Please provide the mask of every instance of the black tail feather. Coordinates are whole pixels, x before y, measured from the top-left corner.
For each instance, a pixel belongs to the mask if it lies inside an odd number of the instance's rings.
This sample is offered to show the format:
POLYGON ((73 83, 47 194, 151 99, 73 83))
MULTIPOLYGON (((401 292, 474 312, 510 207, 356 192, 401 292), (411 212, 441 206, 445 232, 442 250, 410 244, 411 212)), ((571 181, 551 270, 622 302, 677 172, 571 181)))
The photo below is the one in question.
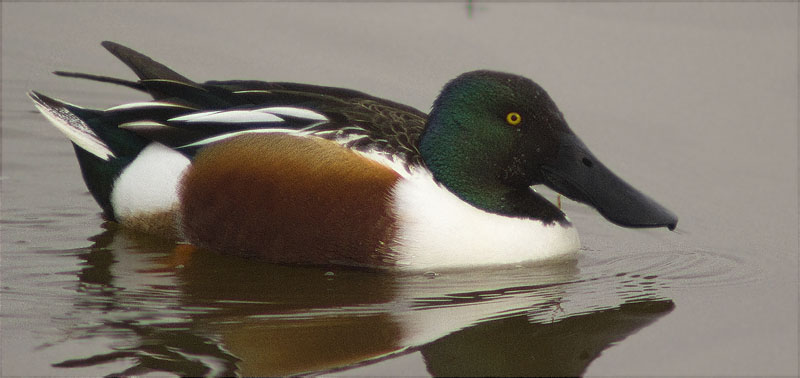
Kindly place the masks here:
POLYGON ((181 75, 162 64, 140 53, 122 45, 109 41, 102 41, 102 46, 128 66, 141 80, 160 79, 181 82, 196 85, 193 81, 181 75))
POLYGON ((145 92, 147 92, 147 88, 139 82, 135 82, 127 80, 105 76, 82 73, 75 72, 59 71, 52 72, 56 75, 64 77, 77 78, 100 82, 115 84, 131 88, 145 92))

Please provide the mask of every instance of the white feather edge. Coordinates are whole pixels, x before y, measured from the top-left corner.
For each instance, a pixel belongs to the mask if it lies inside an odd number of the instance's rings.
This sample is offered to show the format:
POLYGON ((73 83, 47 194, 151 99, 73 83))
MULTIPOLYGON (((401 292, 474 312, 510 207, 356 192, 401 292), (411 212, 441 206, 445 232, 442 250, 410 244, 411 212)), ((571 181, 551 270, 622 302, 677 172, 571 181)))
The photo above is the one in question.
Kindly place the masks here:
MULTIPOLYGON (((306 108, 290 107, 267 107, 267 108, 228 110, 222 110, 198 112, 187 114, 169 119, 169 121, 186 122, 215 122, 242 123, 283 122, 285 116, 306 119, 310 121, 327 121, 330 119, 319 113, 306 108)), ((159 106, 168 106, 171 104, 157 103, 135 103, 112 108, 113 109, 126 109, 138 107, 147 107, 147 104, 159 104, 159 106)))
POLYGON ((150 121, 133 121, 129 122, 123 123, 118 126, 120 128, 127 129, 131 129, 135 130, 135 129, 158 128, 166 128, 171 127, 160 122, 150 121))
POLYGON ((190 107, 176 104, 172 103, 161 102, 155 101, 147 101, 145 102, 138 102, 128 103, 116 106, 107 109, 105 110, 111 112, 120 110, 143 109, 168 108, 191 109, 195 109, 190 107))
POLYGON ((213 111, 193 113, 169 119, 170 122, 184 122, 191 123, 208 122, 231 123, 259 123, 266 122, 271 123, 284 121, 284 119, 274 114, 250 110, 231 110, 227 111, 213 111))
MULTIPOLYGON (((55 127, 64 134, 74 143, 81 148, 94 155, 106 161, 115 156, 108 146, 82 120, 65 108, 56 108, 45 104, 34 92, 27 95, 32 99, 37 110, 55 127)), ((72 106, 79 107, 75 105, 63 103, 72 106)))
POLYGON ((195 147, 217 142, 238 136, 248 134, 259 134, 280 133, 301 136, 306 136, 311 134, 306 132, 305 133, 300 130, 276 128, 264 128, 262 129, 251 129, 228 133, 207 138, 202 140, 178 147, 178 148, 195 147))
POLYGON ((274 114, 280 116, 288 116, 307 119, 317 121, 328 121, 329 119, 323 115, 314 111, 305 108, 291 107, 270 107, 253 110, 255 111, 264 112, 274 114))

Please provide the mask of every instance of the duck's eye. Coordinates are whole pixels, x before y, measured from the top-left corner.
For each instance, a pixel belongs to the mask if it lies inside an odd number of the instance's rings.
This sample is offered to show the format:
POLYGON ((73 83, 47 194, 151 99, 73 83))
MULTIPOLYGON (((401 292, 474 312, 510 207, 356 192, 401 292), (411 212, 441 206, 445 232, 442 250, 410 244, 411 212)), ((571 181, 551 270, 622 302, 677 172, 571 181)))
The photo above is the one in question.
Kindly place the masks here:
POLYGON ((506 122, 510 125, 515 126, 521 123, 522 119, 521 115, 519 113, 515 112, 511 112, 506 115, 506 122))

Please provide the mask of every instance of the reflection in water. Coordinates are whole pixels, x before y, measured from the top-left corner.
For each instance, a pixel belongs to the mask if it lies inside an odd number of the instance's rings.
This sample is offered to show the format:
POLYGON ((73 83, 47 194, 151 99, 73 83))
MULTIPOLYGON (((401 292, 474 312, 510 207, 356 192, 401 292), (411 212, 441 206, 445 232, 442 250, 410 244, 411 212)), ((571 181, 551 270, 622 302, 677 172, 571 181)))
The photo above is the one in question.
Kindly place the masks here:
POLYGON ((657 277, 636 278, 615 275, 587 277, 572 263, 539 267, 520 267, 477 272, 443 272, 439 274, 394 274, 339 268, 278 266, 199 251, 191 253, 184 247, 111 229, 95 238, 95 244, 80 255, 86 264, 78 274, 80 282, 75 319, 57 319, 67 325, 68 338, 110 337, 119 341, 104 353, 73 358, 53 365, 63 368, 93 366, 128 360, 127 369, 109 374, 144 374, 152 372, 167 372, 183 375, 283 375, 340 371, 420 350, 431 375, 579 375, 606 348, 671 311, 673 302, 658 296, 657 277))
POLYGON ((590 363, 614 342, 619 341, 671 311, 675 307, 671 300, 648 300, 640 302, 623 303, 620 307, 569 317, 549 324, 533 323, 524 315, 483 323, 454 333, 421 348, 430 374, 441 376, 577 376, 582 374, 590 363))

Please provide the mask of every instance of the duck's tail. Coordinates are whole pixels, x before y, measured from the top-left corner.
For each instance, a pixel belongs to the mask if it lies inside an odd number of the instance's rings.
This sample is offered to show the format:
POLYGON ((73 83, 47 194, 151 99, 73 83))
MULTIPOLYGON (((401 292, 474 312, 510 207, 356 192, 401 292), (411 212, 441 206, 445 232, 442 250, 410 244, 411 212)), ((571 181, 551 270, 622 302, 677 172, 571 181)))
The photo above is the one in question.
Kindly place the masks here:
POLYGON ((108 41, 104 41, 100 44, 130 68, 141 80, 166 80, 180 82, 192 85, 198 84, 181 75, 164 65, 134 50, 114 42, 108 41))
POLYGON ((38 111, 54 126, 63 133, 79 148, 104 161, 117 157, 110 147, 88 122, 97 117, 101 111, 85 108, 46 96, 35 91, 28 92, 28 94, 38 111))
MULTIPOLYGON (((58 129, 68 137, 73 144, 83 177, 90 192, 103 209, 107 217, 116 220, 116 215, 111 202, 111 194, 117 179, 125 169, 152 141, 134 132, 130 126, 135 125, 136 110, 119 107, 106 110, 89 109, 49 97, 33 91, 28 94, 37 109, 58 129)), ((144 55, 114 42, 106 41, 101 45, 128 66, 138 76, 139 82, 104 76, 73 72, 55 71, 56 75, 83 79, 120 85, 148 93, 156 100, 179 98, 185 95, 185 91, 201 91, 198 84, 144 55)), ((160 107, 154 106, 139 111, 165 112, 160 107)))
POLYGON ((231 106, 231 104, 218 96, 222 93, 211 93, 200 84, 193 81, 145 55, 120 44, 108 41, 104 41, 100 44, 131 69, 138 77, 140 81, 132 81, 111 77, 77 72, 57 71, 53 72, 59 76, 84 79, 94 81, 119 85, 138 90, 149 94, 154 100, 179 105, 210 108, 231 106))
POLYGON ((119 128, 114 124, 106 122, 101 116, 104 111, 85 108, 45 96, 33 91, 28 94, 37 109, 53 125, 68 137, 73 144, 83 177, 91 194, 102 208, 108 218, 116 220, 110 198, 115 180, 129 163, 147 146, 148 142, 132 132, 119 128))
POLYGON ((165 93, 159 90, 159 85, 147 85, 148 82, 170 82, 174 84, 182 84, 182 86, 198 87, 198 84, 160 63, 155 61, 147 56, 127 47, 111 41, 104 41, 100 44, 131 69, 141 81, 136 82, 112 77, 75 72, 59 71, 55 71, 54 74, 65 77, 78 78, 107 83, 120 85, 148 93, 156 100, 171 97, 171 93, 165 93))

